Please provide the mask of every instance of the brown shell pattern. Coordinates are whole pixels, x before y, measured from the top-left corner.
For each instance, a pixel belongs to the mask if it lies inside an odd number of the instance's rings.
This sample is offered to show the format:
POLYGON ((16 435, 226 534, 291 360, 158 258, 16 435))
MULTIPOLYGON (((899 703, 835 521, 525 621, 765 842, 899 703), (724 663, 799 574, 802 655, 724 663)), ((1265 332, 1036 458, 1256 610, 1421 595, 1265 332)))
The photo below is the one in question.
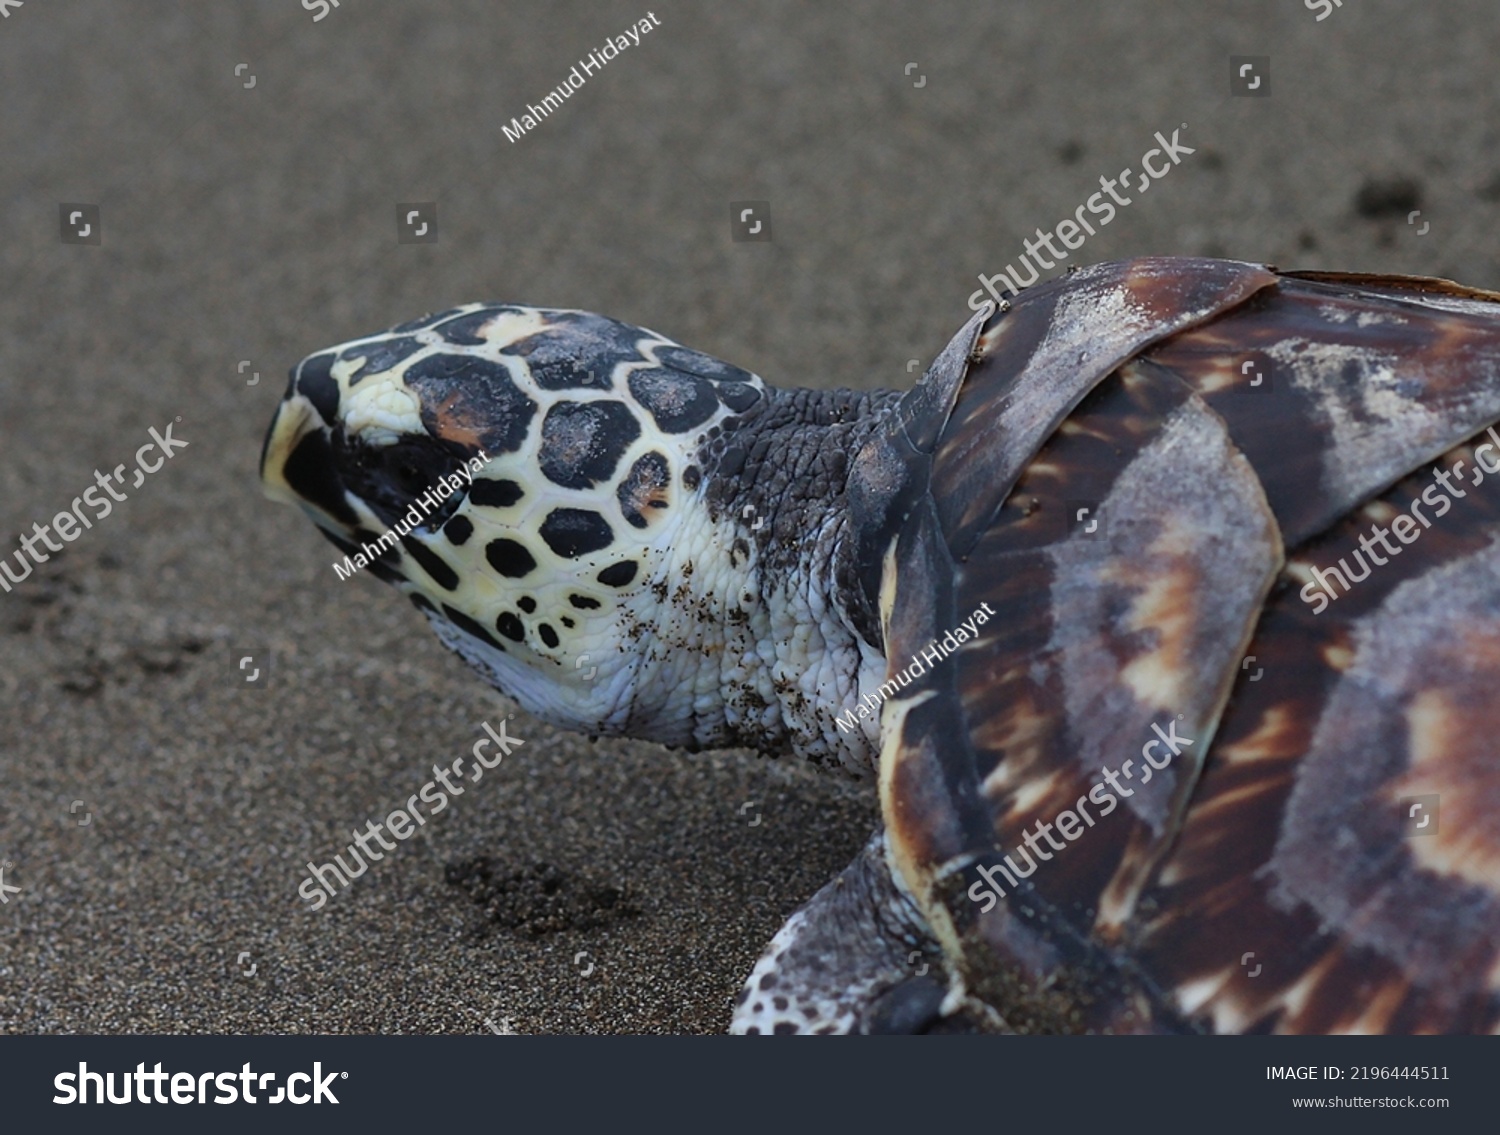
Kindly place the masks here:
POLYGON ((973 993, 992 1004, 1016 1031, 1495 1032, 1500 1023, 1500 513, 1500 361, 1500 295, 1418 278, 1289 274, 1227 261, 1155 259, 1097 266, 1032 290, 984 324, 932 454, 931 486, 888 548, 881 602, 890 678, 986 604, 993 617, 885 705, 881 787, 893 857, 973 993))

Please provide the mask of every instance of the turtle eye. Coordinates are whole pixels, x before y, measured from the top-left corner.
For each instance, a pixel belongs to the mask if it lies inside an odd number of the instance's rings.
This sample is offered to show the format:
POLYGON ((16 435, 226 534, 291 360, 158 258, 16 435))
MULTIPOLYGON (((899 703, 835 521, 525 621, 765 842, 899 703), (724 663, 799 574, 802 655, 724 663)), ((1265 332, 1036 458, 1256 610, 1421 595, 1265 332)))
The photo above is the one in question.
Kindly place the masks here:
POLYGON ((401 490, 413 496, 421 495, 430 487, 431 483, 423 472, 416 464, 409 461, 403 461, 397 464, 393 472, 393 476, 401 490))
POLYGON ((379 462, 387 487, 399 497, 409 499, 423 495, 455 468, 457 463, 453 455, 440 445, 426 439, 411 441, 401 441, 379 451, 379 462))
MULTIPOLYGON (((465 455, 447 443, 428 438, 408 438, 380 448, 345 439, 341 447, 343 475, 346 485, 388 523, 408 510, 414 501, 422 497, 457 470, 465 455)), ((439 510, 445 516, 458 506, 456 498, 439 510)), ((446 499, 449 493, 438 494, 446 499)))

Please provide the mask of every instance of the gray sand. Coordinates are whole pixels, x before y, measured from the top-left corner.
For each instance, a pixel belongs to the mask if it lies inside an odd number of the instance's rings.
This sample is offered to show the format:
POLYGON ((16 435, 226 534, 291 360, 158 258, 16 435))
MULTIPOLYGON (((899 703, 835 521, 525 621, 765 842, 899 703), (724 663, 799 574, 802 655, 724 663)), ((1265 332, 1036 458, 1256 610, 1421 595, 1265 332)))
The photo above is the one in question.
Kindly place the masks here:
POLYGON ((625 3, 346 3, 318 24, 297 4, 30 2, 0 21, 0 424, 0 556, 168 424, 190 445, 11 594, 0 594, 0 861, 8 900, 0 909, 0 1029, 9 1032, 478 1032, 717 1032, 745 973, 782 920, 856 853, 877 811, 870 791, 740 753, 696 755, 557 734, 486 689, 391 590, 371 579, 335 581, 330 548, 301 516, 260 498, 255 463, 287 367, 310 350, 473 298, 586 308, 651 327, 787 385, 907 385, 964 319, 976 272, 1001 270, 1037 226, 1050 227, 1173 128, 1196 150, 1074 255, 1084 262, 1148 253, 1228 255, 1294 266, 1436 274, 1500 288, 1496 83, 1500 21, 1490 0, 1423 5, 1361 0, 1320 21, 1299 3, 697 4, 653 0, 660 27, 607 64, 553 116, 513 144, 499 130, 646 9, 625 3), (305 861, 329 859, 367 819, 383 817, 505 714, 525 746, 317 914, 295 896, 305 861), (1270 98, 1229 97, 1229 54, 1271 55, 1270 98), (439 244, 397 244, 396 202, 437 201, 439 244), (773 242, 732 242, 729 201, 770 200, 773 242), (102 245, 60 243, 59 202, 101 205, 102 245), (483 857, 506 894, 486 906, 446 878, 446 867, 483 857), (245 648, 272 652, 269 688, 244 687, 229 658, 245 648))

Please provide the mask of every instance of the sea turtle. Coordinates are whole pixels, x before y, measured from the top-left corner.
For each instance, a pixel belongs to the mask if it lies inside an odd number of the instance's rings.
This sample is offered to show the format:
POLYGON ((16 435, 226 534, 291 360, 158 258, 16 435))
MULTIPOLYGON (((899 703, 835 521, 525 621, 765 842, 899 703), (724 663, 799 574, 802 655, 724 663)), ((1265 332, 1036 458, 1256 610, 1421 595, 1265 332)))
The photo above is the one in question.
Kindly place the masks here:
POLYGON ((533 715, 565 727, 698 749, 738 745, 878 777, 883 825, 852 865, 790 918, 755 967, 733 1015, 732 1031, 1331 1032, 1496 1031, 1500 1004, 1500 574, 1500 295, 1434 279, 1300 272, 1220 259, 1147 258, 1083 268, 974 313, 911 391, 783 390, 654 332, 579 311, 472 303, 309 356, 294 368, 262 453, 267 493, 300 505, 347 557, 403 590, 449 647, 533 715))

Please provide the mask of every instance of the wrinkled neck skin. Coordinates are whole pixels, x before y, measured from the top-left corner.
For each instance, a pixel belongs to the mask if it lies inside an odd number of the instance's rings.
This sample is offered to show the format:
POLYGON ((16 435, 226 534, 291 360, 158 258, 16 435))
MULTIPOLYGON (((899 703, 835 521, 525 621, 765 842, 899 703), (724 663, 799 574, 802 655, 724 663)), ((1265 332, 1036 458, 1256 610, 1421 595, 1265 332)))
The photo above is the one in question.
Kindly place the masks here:
POLYGON ((648 607, 634 611, 635 625, 626 631, 640 651, 628 713, 613 731, 694 749, 747 747, 768 755, 792 755, 867 778, 878 755, 878 714, 846 725, 860 698, 884 680, 878 620, 848 561, 852 542, 845 491, 855 456, 900 397, 896 392, 774 390, 730 430, 708 437, 696 457, 703 478, 673 537, 670 555, 642 594, 648 607))

